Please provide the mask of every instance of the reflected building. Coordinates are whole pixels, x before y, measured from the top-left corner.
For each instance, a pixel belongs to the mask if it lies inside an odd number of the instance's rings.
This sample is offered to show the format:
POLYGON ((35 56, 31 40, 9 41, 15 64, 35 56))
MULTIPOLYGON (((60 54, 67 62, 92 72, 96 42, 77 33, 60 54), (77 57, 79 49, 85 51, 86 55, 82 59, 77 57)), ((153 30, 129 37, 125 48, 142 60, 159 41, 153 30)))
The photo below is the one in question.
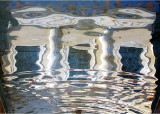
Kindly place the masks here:
MULTIPOLYGON (((115 70, 122 71, 122 65, 121 61, 122 57, 121 52, 127 53, 127 47, 133 47, 135 51, 139 49, 141 50, 139 54, 142 60, 141 63, 143 67, 148 70, 147 72, 141 69, 140 73, 147 75, 152 72, 153 72, 150 68, 154 69, 152 61, 151 60, 151 64, 148 64, 149 60, 147 58, 153 58, 152 55, 151 45, 148 43, 150 36, 148 31, 145 27, 153 22, 154 16, 152 13, 146 12, 140 9, 118 9, 119 15, 117 16, 128 14, 134 14, 142 17, 139 19, 122 19, 114 18, 110 17, 111 13, 107 16, 93 17, 74 17, 63 14, 58 14, 50 9, 41 7, 28 7, 20 9, 13 11, 13 15, 18 19, 21 25, 13 29, 21 29, 19 30, 14 30, 9 32, 10 38, 15 37, 16 39, 11 42, 10 55, 8 59, 12 58, 12 63, 16 63, 15 57, 17 52, 29 50, 34 50, 34 52, 37 52, 37 60, 36 64, 42 69, 50 70, 55 69, 62 69, 60 68, 70 69, 69 61, 65 59, 68 58, 70 51, 79 50, 87 50, 90 61, 89 66, 85 69, 106 70, 110 71, 113 67, 118 69, 112 69, 115 70), (112 60, 112 65, 104 62, 110 62, 106 60, 110 55, 113 55, 114 60, 112 60), (145 33, 145 37, 142 38, 142 32, 145 33), (67 65, 61 65, 65 63, 67 65)), ((6 71, 10 73, 14 73, 17 69, 15 65, 6 67, 6 71)), ((112 11, 114 16, 115 9, 112 11)), ((78 70, 79 68, 73 68, 78 70)), ((85 68, 80 68, 81 70, 85 68)))
MULTIPOLYGON (((154 58, 152 50, 152 46, 149 42, 150 37, 150 33, 146 27, 154 22, 155 15, 142 9, 128 8, 108 10, 108 13, 97 17, 83 17, 71 16, 57 12, 50 8, 46 8, 38 6, 36 7, 25 7, 17 10, 13 10, 13 16, 19 21, 20 25, 14 28, 9 31, 8 38, 15 38, 15 40, 10 41, 10 50, 7 55, 2 56, 4 61, 3 68, 6 77, 4 77, 6 81, 14 81, 21 84, 23 81, 25 86, 30 87, 29 90, 22 90, 25 91, 32 91, 31 94, 40 96, 40 99, 47 100, 44 104, 51 110, 55 109, 56 110, 76 110, 73 105, 75 101, 79 102, 81 98, 82 102, 80 105, 76 104, 77 108, 79 105, 79 110, 83 109, 82 105, 86 106, 86 109, 90 109, 88 105, 96 105, 96 98, 100 93, 101 100, 105 97, 104 101, 100 101, 99 107, 103 107, 105 110, 109 110, 101 104, 107 104, 108 107, 116 107, 110 112, 117 112, 121 106, 128 107, 126 110, 120 112, 126 112, 124 111, 132 112, 131 107, 139 112, 143 112, 147 113, 150 112, 149 106, 152 102, 143 100, 141 97, 145 97, 149 98, 153 95, 147 91, 144 87, 149 87, 145 85, 147 82, 152 84, 155 79, 151 77, 155 74, 154 65, 154 58), (48 95, 40 95, 37 91, 45 90, 48 95), (94 102, 91 104, 85 104, 85 99, 89 99, 94 102), (62 102, 63 105, 56 109, 59 105, 54 102, 62 102), (133 15, 138 18, 133 19, 127 15, 133 15), (88 87, 81 89, 75 89, 75 87, 88 87), (72 97, 77 94, 84 97, 72 97), (114 80, 111 84, 106 80, 114 80), (135 101, 135 97, 139 98, 139 100, 135 101), (67 100, 72 101, 71 103, 67 103, 67 100), (57 93, 62 94, 62 96, 58 96, 57 93), (66 88, 61 88, 64 84, 66 88), (62 106, 70 107, 66 109, 62 106), (139 107, 144 108, 139 111, 139 107), (123 91, 125 95, 127 96, 122 96, 123 91), (101 90, 98 92, 95 90, 97 89, 101 90), (137 91, 143 91, 138 94, 137 91), (85 97, 86 92, 89 95, 85 97), (141 36, 143 32, 145 36, 141 36), (139 81, 135 81, 136 77, 139 81), (92 93, 88 93, 85 91, 89 91, 92 93), (50 107, 48 103, 52 104, 50 107), (105 82, 101 81, 105 79, 105 82), (127 85, 123 85, 124 82, 127 85)), ((17 84, 13 83, 14 84, 6 84, 12 92, 12 86, 19 88, 17 84)), ((13 100, 12 103, 19 107, 13 100)), ((36 101, 39 103, 42 101, 36 101)))
POLYGON ((154 58, 152 50, 152 45, 149 43, 150 33, 147 29, 142 28, 138 29, 122 30, 121 30, 113 34, 113 38, 119 39, 117 41, 116 39, 115 45, 117 46, 117 50, 118 50, 116 53, 119 58, 117 58, 119 62, 119 69, 123 70, 124 71, 130 72, 134 71, 136 71, 132 73, 139 73, 147 75, 154 75, 154 65, 153 67, 154 62, 154 58), (129 67, 130 65, 128 64, 131 64, 131 67, 136 67, 132 69, 129 67), (152 58, 153 61, 149 60, 149 58, 152 58), (142 37, 142 33, 146 34, 142 37), (126 69, 127 70, 124 69, 128 67, 128 70, 126 69), (124 59, 129 58, 126 60, 124 59), (120 44, 122 45, 119 45, 120 44), (127 53, 129 54, 126 54, 127 53), (138 61, 135 61, 136 60, 138 61), (135 66, 132 66, 133 65, 135 66), (129 70, 130 68, 130 71, 129 70), (134 69, 136 70, 133 70, 134 69))

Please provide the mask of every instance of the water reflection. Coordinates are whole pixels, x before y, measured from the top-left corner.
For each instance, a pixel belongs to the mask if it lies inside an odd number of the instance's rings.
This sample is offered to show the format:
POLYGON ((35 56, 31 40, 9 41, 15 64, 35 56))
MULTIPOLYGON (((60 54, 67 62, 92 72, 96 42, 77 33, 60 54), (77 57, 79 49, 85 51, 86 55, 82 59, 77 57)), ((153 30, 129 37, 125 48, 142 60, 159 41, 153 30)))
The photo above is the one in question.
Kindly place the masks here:
POLYGON ((14 18, 12 16, 11 11, 7 10, 6 8, 9 6, 10 2, 8 1, 0 1, 0 76, 1 74, 0 79, 0 92, 1 90, 0 99, 0 113, 4 113, 5 111, 9 110, 8 107, 8 100, 6 96, 5 98, 6 94, 6 88, 2 86, 2 83, 4 83, 3 77, 2 77, 4 73, 2 65, 6 64, 6 63, 3 58, 3 57, 7 55, 7 52, 9 48, 9 42, 10 42, 7 37, 7 30, 9 22, 10 22, 13 27, 18 25, 18 21, 14 18), (3 101, 3 105, 2 103, 3 101))
POLYGON ((7 2, 0 2, 0 18, 1 16, 0 21, 0 25, 1 23, 0 28, 0 43, 1 47, 0 45, 0 51, 3 51, 9 48, 9 45, 7 39, 7 31, 9 21, 12 25, 13 26, 17 26, 18 25, 18 21, 14 18, 12 16, 10 11, 6 10, 6 9, 9 5, 10 2, 9 2, 5 1, 7 2))
POLYGON ((156 18, 153 24, 152 35, 152 39, 150 41, 153 45, 153 50, 155 57, 155 65, 154 65, 156 69, 155 77, 158 79, 156 82, 157 85, 155 94, 153 103, 152 104, 152 113, 159 113, 160 111, 160 104, 159 100, 160 90, 160 82, 159 84, 160 80, 160 76, 159 78, 160 72, 159 73, 160 69, 159 61, 160 63, 159 58, 160 56, 159 51, 160 47, 159 42, 159 19, 158 19, 160 15, 160 8, 159 10, 156 14, 156 18))
MULTIPOLYGON (((4 74, 3 78, 6 82, 2 84, 7 88, 7 93, 9 97, 10 105, 7 105, 12 109, 7 112, 22 113, 75 113, 150 113, 152 109, 150 109, 154 94, 155 83, 154 72, 154 58, 152 50, 152 46, 149 42, 150 36, 150 32, 147 27, 154 22, 154 13, 142 8, 121 8, 122 4, 117 0, 118 8, 108 9, 107 6, 111 2, 106 2, 106 7, 107 11, 100 16, 86 16, 85 9, 82 10, 83 16, 75 15, 65 14, 54 9, 40 6, 27 6, 12 10, 13 15, 18 21, 20 25, 11 29, 8 34, 8 38, 16 37, 16 40, 11 40, 10 42, 11 46, 7 54, 2 56, 3 64, 3 70, 4 74)), ((75 9, 70 7, 69 12, 75 9)), ((94 7, 95 10, 98 7, 94 7)))

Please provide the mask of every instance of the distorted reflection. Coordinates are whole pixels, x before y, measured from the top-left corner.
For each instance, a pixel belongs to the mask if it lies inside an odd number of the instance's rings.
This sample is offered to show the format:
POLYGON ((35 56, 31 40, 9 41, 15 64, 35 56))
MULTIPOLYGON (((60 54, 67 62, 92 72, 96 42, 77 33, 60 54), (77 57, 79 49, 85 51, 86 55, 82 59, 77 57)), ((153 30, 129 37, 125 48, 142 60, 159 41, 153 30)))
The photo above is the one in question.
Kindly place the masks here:
POLYGON ((156 79, 154 76, 155 71, 154 66, 154 57, 151 44, 149 43, 150 37, 150 26, 153 22, 155 17, 155 13, 150 11, 156 10, 153 3, 147 3, 147 5, 135 3, 137 5, 130 7, 134 4, 119 1, 121 0, 111 1, 109 0, 103 3, 97 2, 90 7, 84 2, 76 2, 60 3, 65 4, 63 8, 58 1, 52 6, 46 7, 54 2, 43 2, 45 5, 37 4, 42 2, 16 2, 16 9, 12 9, 13 6, 11 4, 12 14, 18 21, 20 25, 16 27, 12 27, 8 32, 8 37, 10 44, 9 50, 6 55, 2 55, 3 66, 3 80, 4 78, 3 86, 7 88, 7 94, 9 102, 8 107, 8 112, 17 113, 78 113, 76 114, 85 113, 151 113, 151 104, 153 100, 155 84, 156 79), (12 38, 16 38, 16 40, 11 40, 12 38), (76 6, 80 3, 80 7, 76 6), (99 8, 97 4, 101 4, 99 8))
MULTIPOLYGON (((0 113, 3 113, 8 110, 8 101, 5 99, 7 98, 6 95, 6 89, 3 85, 2 87, 2 83, 4 83, 3 76, 4 72, 3 70, 3 66, 1 66, 5 64, 7 65, 6 61, 5 60, 4 56, 7 56, 7 54, 9 50, 10 46, 10 42, 7 37, 7 30, 9 22, 10 22, 13 27, 18 25, 18 21, 13 17, 12 16, 11 11, 7 10, 7 9, 9 6, 10 2, 8 1, 0 1, 0 92, 1 90, 0 99, 0 113), (3 103, 3 108, 1 102, 1 100, 3 103)), ((13 40, 12 38, 11 40, 13 40)))
POLYGON ((123 64, 122 69, 122 71, 135 73, 140 72, 140 71, 143 67, 142 64, 142 60, 139 59, 141 59, 140 56, 141 52, 142 54, 143 49, 141 48, 127 47, 120 47, 120 50, 119 51, 122 57, 121 62, 123 64))
POLYGON ((159 19, 160 15, 160 7, 159 5, 159 9, 157 13, 156 14, 156 18, 153 24, 152 31, 152 39, 149 41, 151 42, 153 46, 153 50, 155 57, 155 63, 154 65, 156 70, 155 75, 155 76, 158 80, 156 82, 157 86, 155 90, 156 90, 154 97, 153 103, 152 104, 152 108, 151 106, 152 110, 152 113, 160 113, 160 99, 159 101, 160 97, 160 59, 159 61, 160 57, 160 32, 159 34, 160 30, 160 26, 159 23, 160 23, 159 19))

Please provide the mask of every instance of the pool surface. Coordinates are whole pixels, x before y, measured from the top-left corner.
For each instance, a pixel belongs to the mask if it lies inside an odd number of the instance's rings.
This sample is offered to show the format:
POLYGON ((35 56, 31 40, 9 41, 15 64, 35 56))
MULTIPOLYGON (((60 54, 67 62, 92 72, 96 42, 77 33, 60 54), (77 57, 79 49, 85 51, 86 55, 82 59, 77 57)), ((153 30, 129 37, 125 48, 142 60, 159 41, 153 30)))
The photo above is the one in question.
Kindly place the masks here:
POLYGON ((0 47, 1 60, 2 68, 1 72, 2 76, 1 81, 4 98, 3 98, 6 103, 6 111, 12 113, 57 113, 61 114, 66 113, 84 114, 89 113, 99 114, 118 113, 122 114, 127 113, 138 113, 147 114, 151 113, 151 105, 154 98, 154 94, 156 86, 155 81, 158 80, 154 77, 155 71, 154 65, 155 59, 150 41, 151 37, 151 26, 155 19, 155 13, 158 7, 157 3, 153 1, 118 1, 79 1, 75 2, 71 1, 46 1, 48 2, 40 1, 21 1, 19 2, 15 1, 8 7, 11 11, 14 18, 18 20, 19 24, 18 26, 12 27, 12 23, 10 23, 7 33, 1 35, 4 42, 0 47))

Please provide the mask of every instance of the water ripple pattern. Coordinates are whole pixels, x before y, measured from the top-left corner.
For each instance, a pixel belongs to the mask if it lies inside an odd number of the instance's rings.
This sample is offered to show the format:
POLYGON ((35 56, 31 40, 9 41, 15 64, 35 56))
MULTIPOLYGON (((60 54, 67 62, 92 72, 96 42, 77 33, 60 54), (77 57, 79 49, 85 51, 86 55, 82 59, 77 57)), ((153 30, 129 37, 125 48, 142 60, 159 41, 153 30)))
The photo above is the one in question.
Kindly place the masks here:
POLYGON ((81 16, 65 14, 54 10, 53 9, 40 6, 27 6, 12 11, 14 17, 19 21, 20 25, 10 30, 8 37, 10 39, 14 37, 16 39, 10 41, 10 50, 2 56, 3 62, 4 77, 5 82, 2 84, 6 87, 11 110, 12 113, 53 113, 57 114, 70 113, 86 113, 99 114, 118 113, 122 114, 127 113, 139 113, 146 114, 151 113, 151 103, 153 99, 156 78, 155 80, 154 75, 155 71, 154 66, 154 58, 152 50, 152 46, 149 42, 150 37, 150 32, 148 26, 154 22, 155 14, 142 8, 121 8, 109 9, 106 14, 95 16, 81 16))

